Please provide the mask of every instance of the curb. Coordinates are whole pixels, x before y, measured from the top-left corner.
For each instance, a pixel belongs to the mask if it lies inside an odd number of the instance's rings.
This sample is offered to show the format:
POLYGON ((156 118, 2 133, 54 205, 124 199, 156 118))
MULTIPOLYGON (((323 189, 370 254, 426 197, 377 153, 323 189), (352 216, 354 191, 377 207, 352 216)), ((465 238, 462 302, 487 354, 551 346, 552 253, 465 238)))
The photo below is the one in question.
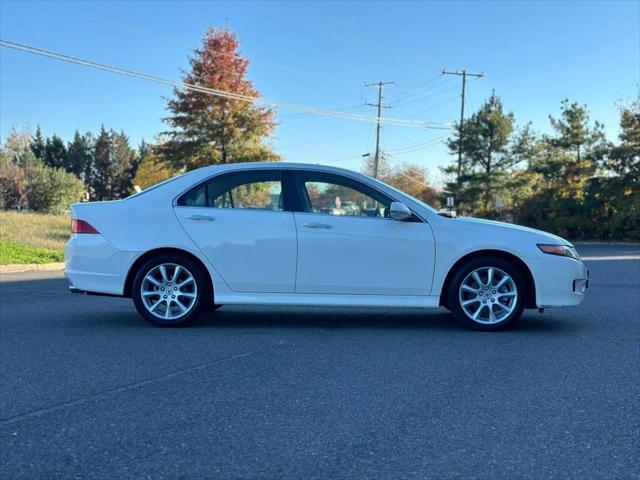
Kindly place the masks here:
POLYGON ((64 264, 62 261, 57 263, 35 264, 16 264, 0 265, 0 274, 9 273, 20 273, 34 271, 59 271, 64 269, 64 264))

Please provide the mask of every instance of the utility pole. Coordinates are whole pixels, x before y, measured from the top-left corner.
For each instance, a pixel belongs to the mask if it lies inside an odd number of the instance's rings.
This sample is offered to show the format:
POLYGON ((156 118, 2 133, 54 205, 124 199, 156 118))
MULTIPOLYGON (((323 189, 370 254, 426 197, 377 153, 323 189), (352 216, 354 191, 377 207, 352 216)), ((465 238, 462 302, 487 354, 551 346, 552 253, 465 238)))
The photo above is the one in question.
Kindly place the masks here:
POLYGON ((464 117, 466 82, 467 76, 479 78, 484 77, 484 72, 476 73, 470 73, 465 70, 447 71, 443 68, 442 75, 457 75, 462 77, 461 111, 460 115, 459 132, 458 164, 457 173, 457 181, 459 185, 461 183, 462 167, 462 132, 464 117))
POLYGON ((377 118, 376 141, 376 147, 374 161, 374 178, 378 179, 378 173, 380 157, 380 144, 381 122, 381 116, 382 108, 390 108, 390 106, 382 105, 383 95, 383 90, 385 85, 395 84, 395 82, 384 82, 380 81, 376 83, 365 83, 365 87, 378 86, 378 99, 377 104, 364 103, 369 106, 377 107, 377 118))

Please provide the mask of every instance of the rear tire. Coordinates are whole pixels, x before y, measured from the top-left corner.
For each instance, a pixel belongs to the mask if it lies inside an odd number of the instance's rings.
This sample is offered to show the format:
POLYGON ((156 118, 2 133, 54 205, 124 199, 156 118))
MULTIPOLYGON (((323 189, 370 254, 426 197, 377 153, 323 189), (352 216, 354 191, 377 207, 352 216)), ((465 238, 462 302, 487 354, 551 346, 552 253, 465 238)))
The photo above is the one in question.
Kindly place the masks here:
POLYGON ((512 327, 521 317, 526 301, 526 282, 520 270, 508 261, 497 257, 477 257, 466 262, 456 271, 448 288, 447 303, 450 310, 458 322, 474 330, 487 331, 497 331, 512 327))
POLYGON ((168 253, 155 256, 140 267, 134 279, 132 291, 132 299, 139 314, 146 320, 155 325, 165 327, 176 327, 188 325, 196 319, 200 313, 210 302, 212 295, 204 272, 194 261, 180 255, 168 253))

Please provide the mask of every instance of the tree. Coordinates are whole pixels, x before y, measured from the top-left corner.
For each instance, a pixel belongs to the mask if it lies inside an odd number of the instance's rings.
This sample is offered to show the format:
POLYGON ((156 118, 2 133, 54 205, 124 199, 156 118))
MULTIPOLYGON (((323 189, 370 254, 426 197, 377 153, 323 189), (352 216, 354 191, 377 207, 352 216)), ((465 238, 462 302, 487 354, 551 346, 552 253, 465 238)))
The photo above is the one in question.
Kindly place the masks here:
POLYGON ((109 199, 111 194, 110 175, 110 166, 112 159, 112 151, 111 136, 103 124, 96 139, 93 158, 93 173, 90 182, 90 194, 92 200, 98 200, 109 199))
POLYGON ((538 158, 532 165, 533 170, 544 175, 547 179, 551 187, 563 190, 567 197, 583 198, 588 180, 595 172, 595 160, 605 143, 605 138, 602 124, 596 121, 591 127, 587 108, 565 98, 561 104, 561 114, 559 118, 549 117, 555 135, 546 135, 541 138, 538 158))
POLYGON ((596 121, 593 127, 589 127, 589 115, 586 106, 582 106, 575 102, 571 103, 565 98, 561 104, 561 116, 557 119, 550 115, 549 117, 552 127, 556 133, 556 136, 551 138, 552 145, 570 151, 575 152, 575 162, 579 167, 586 148, 587 152, 596 143, 604 140, 603 125, 596 121))
POLYGON ((35 136, 32 138, 30 146, 31 150, 36 158, 44 161, 45 151, 45 141, 42 134, 39 124, 36 130, 35 136))
POLYGON ((26 207, 27 198, 26 193, 27 189, 23 170, 11 160, 10 156, 5 152, 0 152, 0 209, 21 209, 26 207))
POLYGON ((132 181, 137 167, 136 154, 134 150, 130 147, 128 137, 122 132, 118 133, 111 131, 112 151, 112 160, 109 170, 110 194, 111 198, 122 198, 128 195, 132 188, 132 181))
MULTIPOLYGON (((274 130, 273 110, 258 107, 252 102, 222 97, 188 89, 174 89, 175 98, 168 102, 168 109, 172 115, 164 120, 174 129, 165 133, 168 139, 160 148, 160 152, 177 167, 185 167, 189 170, 210 164, 246 161, 279 161, 279 156, 263 143, 274 130)), ((229 92, 259 99, 259 92, 254 88, 253 83, 245 78, 249 62, 238 53, 239 42, 235 34, 229 29, 209 28, 204 35, 202 48, 194 50, 194 57, 190 59, 191 71, 184 74, 183 81, 188 84, 229 92)))
POLYGON ((620 126, 619 143, 615 145, 610 145, 604 151, 602 162, 610 174, 599 181, 597 186, 603 187, 599 193, 606 200, 606 211, 603 216, 611 227, 610 237, 626 238, 640 240, 640 97, 637 97, 633 102, 620 108, 620 126))
POLYGON ((67 154, 65 145, 61 138, 54 134, 51 138, 47 138, 45 145, 44 158, 45 164, 51 167, 58 168, 66 168, 66 156, 67 154))
POLYGON ((392 186, 414 197, 435 208, 440 208, 439 195, 435 188, 428 185, 428 175, 426 170, 416 165, 408 165, 392 169, 383 180, 392 186))
POLYGON ((640 96, 628 105, 620 107, 620 124, 619 145, 610 147, 607 153, 607 157, 604 163, 604 167, 609 170, 622 179, 630 186, 640 182, 640 96))
MULTIPOLYGON (((453 138, 449 139, 447 144, 451 153, 456 154, 461 148, 463 156, 463 173, 458 191, 469 207, 487 212, 489 211, 498 191, 504 186, 508 171, 514 164, 514 157, 510 148, 511 137, 514 130, 514 117, 512 113, 505 113, 502 102, 494 93, 462 126, 456 124, 453 138)), ((445 171, 451 173, 453 166, 445 171)))
POLYGON ((92 160, 92 145, 91 134, 89 133, 82 135, 76 130, 72 141, 68 144, 66 160, 66 168, 68 172, 72 173, 78 177, 84 179, 89 166, 92 160))
POLYGON ((133 185, 145 189, 167 179, 169 179, 177 173, 173 168, 171 164, 157 155, 149 152, 140 163, 135 176, 132 182, 133 185))
POLYGON ((2 150, 14 164, 23 165, 28 159, 30 153, 31 136, 29 132, 24 130, 19 132, 14 126, 12 126, 9 133, 6 138, 2 150))

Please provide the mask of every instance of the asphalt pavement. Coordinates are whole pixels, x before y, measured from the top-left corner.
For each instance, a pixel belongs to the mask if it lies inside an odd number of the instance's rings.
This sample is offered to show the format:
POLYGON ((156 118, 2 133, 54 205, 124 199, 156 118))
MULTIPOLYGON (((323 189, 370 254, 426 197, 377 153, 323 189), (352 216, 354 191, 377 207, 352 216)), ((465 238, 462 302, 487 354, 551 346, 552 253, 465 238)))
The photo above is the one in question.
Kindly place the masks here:
POLYGON ((130 300, 69 294, 60 272, 0 275, 0 478, 187 478, 348 479, 359 478, 640 478, 640 246, 587 245, 578 247, 593 275, 587 298, 580 307, 527 312, 516 329, 498 333, 477 333, 458 326, 445 310, 421 310, 252 307, 226 307, 205 316, 190 329, 159 329, 139 319, 130 300))

